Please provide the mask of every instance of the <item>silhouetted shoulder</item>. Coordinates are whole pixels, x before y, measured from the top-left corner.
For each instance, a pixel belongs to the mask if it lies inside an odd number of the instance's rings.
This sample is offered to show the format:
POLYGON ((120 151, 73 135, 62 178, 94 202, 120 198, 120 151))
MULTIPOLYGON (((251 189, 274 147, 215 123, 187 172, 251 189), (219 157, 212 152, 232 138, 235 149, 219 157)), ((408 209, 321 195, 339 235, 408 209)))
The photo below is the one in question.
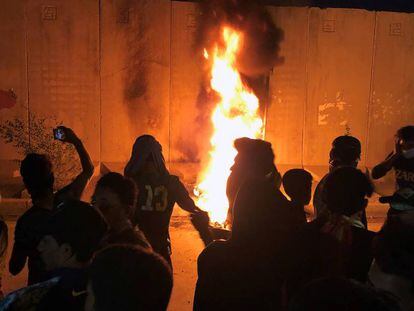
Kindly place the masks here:
POLYGON ((18 218, 16 225, 18 227, 25 226, 30 225, 28 226, 36 225, 40 219, 44 219, 45 217, 49 217, 52 213, 52 212, 46 209, 40 208, 34 206, 30 208, 18 218))
POLYGON ((223 240, 224 241, 215 241, 209 244, 201 253, 198 258, 198 263, 199 273, 203 273, 204 269, 207 273, 212 268, 216 266, 222 266, 221 263, 225 261, 227 257, 228 251, 228 242, 223 240))

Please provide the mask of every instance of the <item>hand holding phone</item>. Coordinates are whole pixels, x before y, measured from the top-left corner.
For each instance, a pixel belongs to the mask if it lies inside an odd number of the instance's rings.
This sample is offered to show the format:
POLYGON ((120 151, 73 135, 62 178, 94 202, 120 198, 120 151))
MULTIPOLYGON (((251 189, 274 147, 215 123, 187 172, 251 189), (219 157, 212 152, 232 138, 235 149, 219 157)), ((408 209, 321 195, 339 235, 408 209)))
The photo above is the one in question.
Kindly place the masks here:
POLYGON ((64 141, 66 137, 65 133, 63 128, 59 127, 53 130, 54 138, 57 140, 64 141))
POLYGON ((54 138, 63 142, 73 144, 80 142, 79 138, 77 136, 72 129, 69 128, 64 126, 60 126, 54 129, 54 138))

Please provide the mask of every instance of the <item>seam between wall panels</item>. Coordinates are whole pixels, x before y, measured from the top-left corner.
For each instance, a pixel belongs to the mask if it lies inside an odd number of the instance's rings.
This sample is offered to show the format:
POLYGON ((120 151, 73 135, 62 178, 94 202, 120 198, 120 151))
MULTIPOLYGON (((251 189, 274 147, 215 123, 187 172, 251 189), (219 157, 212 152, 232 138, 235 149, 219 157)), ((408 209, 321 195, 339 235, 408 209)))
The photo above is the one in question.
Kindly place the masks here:
POLYGON ((301 163, 303 169, 305 164, 304 162, 305 144, 305 139, 306 119, 308 103, 308 95, 309 89, 308 91, 309 73, 309 68, 308 64, 309 62, 310 40, 309 41, 310 33, 310 13, 311 8, 307 7, 307 22, 306 43, 306 48, 305 69, 305 99, 303 107, 302 116, 302 142, 301 163))
POLYGON ((172 118, 171 110, 172 102, 171 104, 172 90, 172 36, 173 28, 172 30, 173 24, 173 1, 170 1, 170 21, 169 42, 169 90, 168 121, 168 166, 170 166, 171 160, 171 116, 172 118))
POLYGON ((99 52, 99 169, 99 173, 101 173, 102 154, 102 19, 102 0, 98 0, 98 30, 99 52))
POLYGON ((366 145, 364 158, 365 166, 367 167, 368 156, 369 144, 370 140, 369 138, 371 123, 371 116, 373 100, 373 87, 374 81, 375 65, 376 47, 377 25, 377 16, 378 12, 374 12, 374 27, 372 43, 372 48, 371 71, 370 81, 369 92, 369 98, 367 110, 367 116, 366 139, 366 145))

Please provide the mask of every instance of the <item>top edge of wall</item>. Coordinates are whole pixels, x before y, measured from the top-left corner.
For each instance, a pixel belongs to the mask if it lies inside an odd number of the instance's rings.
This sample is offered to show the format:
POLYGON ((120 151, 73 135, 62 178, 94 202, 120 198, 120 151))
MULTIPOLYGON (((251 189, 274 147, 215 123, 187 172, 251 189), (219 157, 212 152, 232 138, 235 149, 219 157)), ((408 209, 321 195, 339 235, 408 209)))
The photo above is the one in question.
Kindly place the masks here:
MULTIPOLYGON (((296 0, 291 1, 285 0, 277 0, 273 1, 269 0, 267 1, 263 1, 264 4, 268 6, 281 7, 304 7, 308 8, 331 9, 353 9, 370 11, 375 12, 383 12, 406 13, 414 13, 414 2, 408 1, 407 2, 406 6, 392 6, 392 1, 387 2, 387 4, 383 6, 380 4, 373 5, 368 3, 369 1, 364 5, 364 1, 359 1, 360 3, 352 5, 348 4, 348 5, 333 4, 331 5, 314 3, 316 1, 296 0)), ((202 1, 200 0, 173 0, 170 2, 190 2, 197 3, 202 1)))

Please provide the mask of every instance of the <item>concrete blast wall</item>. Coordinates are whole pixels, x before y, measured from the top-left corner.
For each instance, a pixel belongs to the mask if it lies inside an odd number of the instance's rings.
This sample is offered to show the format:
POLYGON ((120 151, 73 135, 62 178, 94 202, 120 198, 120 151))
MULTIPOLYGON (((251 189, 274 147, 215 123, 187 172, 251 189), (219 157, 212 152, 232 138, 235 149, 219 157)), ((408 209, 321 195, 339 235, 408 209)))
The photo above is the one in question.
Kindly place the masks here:
MULTIPOLYGON (((200 11, 195 3, 160 0, 117 0, 29 1, 5 1, 0 14, 0 78, 0 90, 4 91, 0 101, 0 123, 16 117, 23 121, 23 135, 36 135, 29 123, 30 117, 46 118, 50 125, 60 121, 74 129, 84 141, 94 160, 112 169, 120 170, 129 156, 132 143, 137 136, 146 133, 155 134, 163 145, 166 158, 180 171, 181 163, 190 163, 197 161, 199 149, 208 142, 200 122, 203 117, 196 102, 203 76, 203 61, 194 48, 200 11), (10 88, 18 98, 11 101, 11 106, 4 102, 10 88)), ((270 99, 267 109, 266 138, 273 143, 278 164, 303 165, 311 168, 326 167, 330 142, 336 136, 349 131, 361 139, 363 146, 362 165, 371 166, 381 160, 393 147, 393 135, 397 128, 414 121, 414 107, 411 101, 414 89, 414 14, 370 12, 364 10, 268 7, 276 23, 286 34, 280 50, 285 62, 274 69, 270 77, 270 99)), ((13 160, 21 158, 16 149, 0 141, 0 175, 3 183, 16 175, 17 163, 13 160)), ((188 174, 196 175, 197 166, 186 165, 188 174)))

